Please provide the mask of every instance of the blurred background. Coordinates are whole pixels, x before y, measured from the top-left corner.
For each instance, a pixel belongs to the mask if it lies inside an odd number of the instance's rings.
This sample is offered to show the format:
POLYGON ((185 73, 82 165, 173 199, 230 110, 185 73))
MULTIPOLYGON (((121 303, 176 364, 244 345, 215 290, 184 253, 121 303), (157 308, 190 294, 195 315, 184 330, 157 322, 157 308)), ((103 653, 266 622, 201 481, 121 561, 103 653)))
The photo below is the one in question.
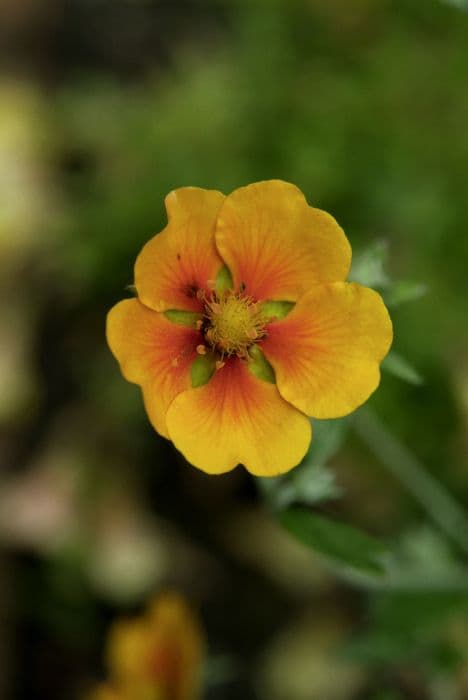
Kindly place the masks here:
POLYGON ((206 700, 462 700, 468 697, 468 531, 463 508, 468 508, 468 235, 468 6, 457 0, 1 0, 0 21, 0 698, 78 700, 106 673, 103 650, 111 621, 141 610, 152 593, 167 587, 180 591, 200 613, 210 653, 203 676, 206 700), (196 470, 149 427, 138 388, 124 381, 104 341, 105 314, 132 282, 133 261, 144 242, 165 225, 164 195, 176 186, 195 185, 229 192, 240 185, 271 177, 297 183, 312 204, 331 212, 346 230, 355 254, 354 278, 381 288, 392 309, 395 331, 394 353, 376 396, 352 420, 317 426, 317 450, 286 480, 256 481, 241 468, 215 479, 196 470), (278 509, 298 503, 379 540, 387 550, 384 576, 360 572, 359 561, 346 562, 347 553, 303 547, 277 520, 278 509))

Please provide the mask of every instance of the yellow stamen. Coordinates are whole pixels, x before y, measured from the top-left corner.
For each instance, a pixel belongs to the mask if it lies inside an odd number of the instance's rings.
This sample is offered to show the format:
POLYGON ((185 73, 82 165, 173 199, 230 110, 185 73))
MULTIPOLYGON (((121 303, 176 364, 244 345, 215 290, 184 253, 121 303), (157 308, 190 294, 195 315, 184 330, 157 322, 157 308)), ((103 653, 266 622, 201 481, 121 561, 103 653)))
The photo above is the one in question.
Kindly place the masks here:
POLYGON ((249 297, 245 295, 238 295, 228 292, 223 295, 205 303, 206 314, 208 321, 208 327, 205 334, 205 340, 224 356, 236 354, 241 357, 246 355, 247 349, 254 342, 262 337, 265 333, 263 329, 267 320, 258 305, 249 297))
POLYGON ((201 355, 205 355, 206 353, 206 348, 203 344, 199 344, 196 348, 196 352, 201 355))

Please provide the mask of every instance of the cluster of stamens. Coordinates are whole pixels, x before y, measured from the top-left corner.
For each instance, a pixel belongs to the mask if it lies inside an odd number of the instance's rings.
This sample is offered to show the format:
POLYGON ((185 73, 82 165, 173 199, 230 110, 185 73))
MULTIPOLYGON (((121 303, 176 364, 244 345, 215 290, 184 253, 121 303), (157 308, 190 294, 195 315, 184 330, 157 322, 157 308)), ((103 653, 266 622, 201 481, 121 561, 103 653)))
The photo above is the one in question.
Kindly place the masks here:
POLYGON ((219 370, 224 364, 224 358, 235 355, 241 358, 247 358, 249 349, 252 345, 265 336, 264 327, 268 319, 262 310, 260 304, 250 297, 242 292, 238 294, 230 290, 223 293, 213 292, 210 298, 203 297, 204 307, 204 317, 198 321, 197 326, 204 338, 204 342, 197 347, 197 352, 203 356, 208 351, 214 352, 217 358, 216 366, 219 370))

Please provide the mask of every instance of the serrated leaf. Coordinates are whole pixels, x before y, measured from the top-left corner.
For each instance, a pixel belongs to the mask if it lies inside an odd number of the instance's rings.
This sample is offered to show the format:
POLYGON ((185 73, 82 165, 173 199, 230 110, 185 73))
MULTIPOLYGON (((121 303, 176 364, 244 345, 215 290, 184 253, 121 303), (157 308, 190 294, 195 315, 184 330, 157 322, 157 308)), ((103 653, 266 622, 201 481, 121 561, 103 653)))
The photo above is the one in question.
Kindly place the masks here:
POLYGON ((313 436, 310 449, 299 466, 284 476, 259 480, 262 491, 272 506, 276 509, 284 509, 295 503, 306 505, 313 505, 339 497, 342 493, 335 481, 335 475, 333 471, 327 468, 326 463, 340 448, 345 438, 349 425, 347 419, 337 420, 313 420, 313 436))
POLYGON ((327 462, 333 457, 340 448, 345 438, 348 428, 348 423, 345 418, 340 420, 313 420, 313 434, 311 446, 307 454, 301 463, 290 475, 288 481, 289 488, 287 494, 290 500, 284 505, 289 505, 294 502, 311 505, 339 497, 341 492, 335 481, 335 473, 326 467, 327 462))
POLYGON ((335 474, 324 465, 311 463, 298 468, 292 475, 288 483, 289 489, 288 493, 290 498, 288 505, 295 502, 310 505, 315 505, 322 502, 338 498, 341 494, 341 490, 337 485, 335 481, 335 474))
POLYGON ((386 550, 382 543, 369 535, 348 525, 300 508, 291 508, 280 515, 280 523, 297 539, 305 545, 317 551, 344 566, 373 573, 383 573, 382 558, 386 550))
POLYGON ((395 351, 391 351, 387 356, 382 363, 382 369, 399 378, 413 385, 420 385, 424 383, 422 376, 418 372, 405 358, 395 351))
POLYGON ((340 448, 344 441, 349 427, 349 423, 345 417, 341 419, 327 420, 322 420, 314 419, 312 423, 313 427, 313 436, 310 448, 302 464, 311 464, 323 466, 327 463, 340 448))
POLYGON ((378 241, 354 256, 350 273, 350 280, 354 281, 360 284, 374 288, 384 288, 388 286, 390 281, 385 271, 385 266, 387 259, 388 251, 388 247, 386 243, 382 241, 378 241))
POLYGON ((259 477, 257 481, 263 494, 272 507, 278 511, 284 510, 294 504, 313 505, 336 498, 341 495, 341 491, 336 484, 334 473, 325 466, 309 465, 304 469, 300 466, 290 475, 286 476, 263 478, 259 477))

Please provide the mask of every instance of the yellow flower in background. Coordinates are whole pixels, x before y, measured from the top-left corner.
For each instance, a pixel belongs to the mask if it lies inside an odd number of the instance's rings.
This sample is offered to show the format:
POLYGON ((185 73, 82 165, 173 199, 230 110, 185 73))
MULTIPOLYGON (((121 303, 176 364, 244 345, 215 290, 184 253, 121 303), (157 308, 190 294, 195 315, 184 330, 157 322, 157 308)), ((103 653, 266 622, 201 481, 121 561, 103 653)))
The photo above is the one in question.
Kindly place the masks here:
POLYGON ((217 191, 188 187, 172 191, 166 198, 168 225, 145 245, 134 266, 137 298, 120 302, 108 313, 107 340, 127 380, 141 385, 147 413, 156 430, 174 443, 190 463, 209 473, 223 473, 242 463, 254 475, 271 476, 288 471, 302 461, 311 441, 311 418, 334 418, 346 415, 365 402, 381 381, 379 366, 392 342, 392 325, 382 299, 374 290, 346 281, 351 261, 351 249, 345 234, 332 216, 308 205, 303 194, 293 185, 276 179, 243 187, 226 196, 217 191))
POLYGON ((141 617, 116 622, 110 630, 106 657, 109 674, 109 681, 99 686, 88 696, 88 700, 198 700, 200 696, 202 667, 205 654, 204 637, 199 622, 185 601, 178 594, 168 593, 156 598, 141 617))
POLYGON ((88 700, 132 700, 132 696, 120 693, 109 685, 102 684, 97 688, 85 699, 88 700))

